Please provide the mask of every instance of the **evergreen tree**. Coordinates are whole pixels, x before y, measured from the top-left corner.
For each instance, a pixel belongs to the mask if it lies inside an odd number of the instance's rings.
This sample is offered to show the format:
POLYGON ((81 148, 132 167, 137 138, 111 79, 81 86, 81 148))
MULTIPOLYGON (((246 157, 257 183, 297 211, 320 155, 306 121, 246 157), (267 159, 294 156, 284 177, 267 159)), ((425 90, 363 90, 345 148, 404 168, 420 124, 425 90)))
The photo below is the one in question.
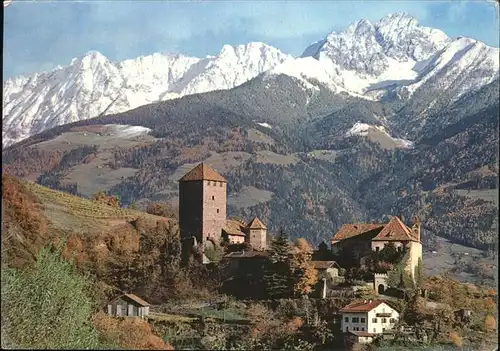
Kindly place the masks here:
POLYGON ((275 238, 273 240, 269 249, 270 255, 266 265, 264 280, 266 291, 270 298, 283 298, 289 296, 291 291, 291 286, 292 280, 291 280, 290 257, 290 247, 287 236, 281 228, 279 235, 275 238))

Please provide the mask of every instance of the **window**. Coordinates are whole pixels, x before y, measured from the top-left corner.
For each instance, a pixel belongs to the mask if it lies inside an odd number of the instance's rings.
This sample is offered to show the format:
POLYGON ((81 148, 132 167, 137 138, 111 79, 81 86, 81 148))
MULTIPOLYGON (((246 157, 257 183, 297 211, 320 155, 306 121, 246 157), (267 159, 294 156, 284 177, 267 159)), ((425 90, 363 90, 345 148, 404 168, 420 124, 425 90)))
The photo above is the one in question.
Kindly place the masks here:
POLYGON ((352 319, 352 323, 358 323, 359 322, 359 318, 357 317, 353 317, 352 319))
POLYGON ((380 322, 385 323, 387 322, 386 319, 387 318, 382 318, 382 321, 380 322))
POLYGON ((363 328, 362 326, 361 331, 364 331, 364 327, 363 328))
POLYGON ((378 252, 380 248, 377 246, 375 249, 376 252, 378 252))
POLYGON ((347 322, 349 322, 349 317, 345 317, 344 321, 347 322))
POLYGON ((349 327, 346 327, 346 332, 350 331, 349 330, 349 327))
POLYGON ((382 313, 385 313, 385 308, 383 308, 382 311, 382 313))
POLYGON ((223 184, 222 182, 218 183, 220 184, 220 188, 221 186, 222 188, 223 184))
POLYGON ((209 181, 207 181, 207 186, 210 186, 211 184, 211 182, 209 181))
POLYGON ((372 322, 375 323, 377 323, 377 318, 372 318, 372 322))
POLYGON ((390 323, 394 323, 397 321, 393 318, 391 318, 390 321, 390 323))
POLYGON ((212 196, 212 200, 215 200, 215 196, 212 196))
POLYGON ((373 328, 373 333, 376 333, 376 328, 373 328))
POLYGON ((361 318, 361 323, 365 323, 365 318, 361 318))
POLYGON ((219 209, 217 209, 217 213, 219 213, 219 209))
POLYGON ((386 329, 387 328, 382 328, 382 332, 384 332, 386 329))

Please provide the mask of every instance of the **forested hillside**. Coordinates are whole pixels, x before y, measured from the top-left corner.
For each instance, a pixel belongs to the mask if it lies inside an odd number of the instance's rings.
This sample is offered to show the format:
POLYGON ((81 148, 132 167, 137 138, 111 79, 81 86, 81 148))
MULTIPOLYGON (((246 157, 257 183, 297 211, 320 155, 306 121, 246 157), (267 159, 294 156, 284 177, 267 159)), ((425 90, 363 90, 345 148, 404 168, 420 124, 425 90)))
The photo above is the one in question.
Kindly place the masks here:
POLYGON ((88 197, 99 189, 118 196, 124 206, 148 199, 177 203, 177 180, 198 162, 205 161, 227 177, 229 182, 229 215, 262 217, 273 233, 284 227, 292 237, 304 236, 316 244, 328 240, 343 223, 358 221, 381 221, 392 215, 402 215, 408 222, 414 214, 420 215, 426 230, 426 249, 432 249, 433 236, 438 235, 483 249, 495 247, 497 241, 497 203, 492 196, 498 175, 497 151, 498 137, 498 101, 493 97, 494 85, 490 85, 472 95, 467 95, 449 105, 444 104, 429 111, 430 116, 411 132, 415 146, 411 148, 386 147, 380 140, 361 135, 346 137, 346 132, 357 122, 384 126, 391 133, 405 130, 410 119, 422 119, 421 109, 409 109, 416 101, 394 99, 378 102, 332 93, 324 89, 312 91, 305 89, 294 79, 283 75, 266 80, 258 78, 231 90, 189 96, 179 99, 145 106, 121 114, 102 117, 58 127, 10 147, 3 152, 4 172, 34 180, 41 184, 88 197), (109 124, 134 125, 150 128, 149 135, 128 137, 106 132, 109 124), (471 101, 478 101, 478 105, 470 106, 471 101))

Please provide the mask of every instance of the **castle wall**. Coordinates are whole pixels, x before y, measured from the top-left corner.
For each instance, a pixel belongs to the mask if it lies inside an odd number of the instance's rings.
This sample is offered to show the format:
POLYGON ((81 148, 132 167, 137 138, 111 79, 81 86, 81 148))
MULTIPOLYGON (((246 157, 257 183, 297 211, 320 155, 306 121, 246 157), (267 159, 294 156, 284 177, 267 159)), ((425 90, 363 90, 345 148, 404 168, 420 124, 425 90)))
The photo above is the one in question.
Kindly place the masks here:
POLYGON ((202 204, 203 208, 202 215, 202 231, 204 239, 213 238, 219 242, 221 238, 221 231, 225 224, 226 218, 226 183, 218 181, 204 180, 203 185, 202 204))
MULTIPOLYGON (((371 247, 373 251, 376 251, 378 246, 379 251, 381 251, 384 247, 386 245, 390 242, 388 241, 372 241, 371 243, 371 247)), ((397 249, 399 247, 403 248, 404 246, 402 242, 395 241, 391 241, 397 249)))
POLYGON ((253 248, 259 250, 265 250, 267 247, 267 230, 265 229, 248 229, 247 238, 248 236, 248 241, 253 248))
POLYGON ((422 244, 420 243, 414 242, 410 242, 410 255, 408 265, 408 269, 411 276, 415 281, 415 270, 418 265, 419 261, 419 258, 421 261, 422 257, 422 244))
POLYGON ((186 239, 191 237, 195 237, 198 243, 202 244, 202 217, 203 181, 190 181, 188 182, 180 182, 179 187, 179 220, 180 234, 182 239, 186 239))
POLYGON ((232 244, 241 244, 245 242, 245 238, 244 236, 232 235, 228 235, 228 241, 232 244))

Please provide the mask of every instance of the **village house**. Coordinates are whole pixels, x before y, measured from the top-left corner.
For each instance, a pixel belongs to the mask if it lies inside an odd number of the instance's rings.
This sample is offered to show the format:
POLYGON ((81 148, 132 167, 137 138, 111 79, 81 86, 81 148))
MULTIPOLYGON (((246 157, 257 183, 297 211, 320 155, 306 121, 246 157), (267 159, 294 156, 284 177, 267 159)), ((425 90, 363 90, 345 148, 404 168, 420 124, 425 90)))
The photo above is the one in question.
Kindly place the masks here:
POLYGON ((144 318, 149 315, 149 308, 150 304, 145 301, 137 296, 133 294, 124 294, 111 300, 107 306, 109 316, 124 317, 139 317, 144 318))
MULTIPOLYGON (((414 223, 411 228, 407 227, 398 217, 393 216, 387 224, 344 224, 333 237, 331 241, 331 251, 335 255, 344 250, 348 253, 348 257, 352 262, 358 266, 363 265, 370 251, 381 251, 387 244, 392 243, 399 252, 406 248, 409 250, 409 257, 407 262, 406 269, 410 276, 415 280, 415 273, 418 266, 422 259, 422 248, 420 232, 420 223, 418 218, 414 218, 414 223)), ((375 289, 382 293, 388 288, 386 276, 379 274, 375 283, 375 289)), ((344 262, 341 262, 343 267, 344 262)))
MULTIPOLYGON (((227 182, 225 178, 204 163, 200 163, 179 180, 179 224, 184 256, 199 246, 204 249, 218 244, 223 240, 233 244, 248 243, 255 250, 267 250, 267 227, 256 217, 246 224, 243 220, 231 219, 226 218, 227 202, 227 182)), ((207 263, 206 257, 202 260, 207 263)))
POLYGON ((351 303, 339 310, 342 316, 341 328, 343 333, 345 333, 347 337, 354 338, 354 341, 360 343, 370 343, 378 335, 393 329, 396 325, 399 319, 399 312, 394 308, 389 305, 386 301, 378 299, 379 300, 365 300, 351 303))

